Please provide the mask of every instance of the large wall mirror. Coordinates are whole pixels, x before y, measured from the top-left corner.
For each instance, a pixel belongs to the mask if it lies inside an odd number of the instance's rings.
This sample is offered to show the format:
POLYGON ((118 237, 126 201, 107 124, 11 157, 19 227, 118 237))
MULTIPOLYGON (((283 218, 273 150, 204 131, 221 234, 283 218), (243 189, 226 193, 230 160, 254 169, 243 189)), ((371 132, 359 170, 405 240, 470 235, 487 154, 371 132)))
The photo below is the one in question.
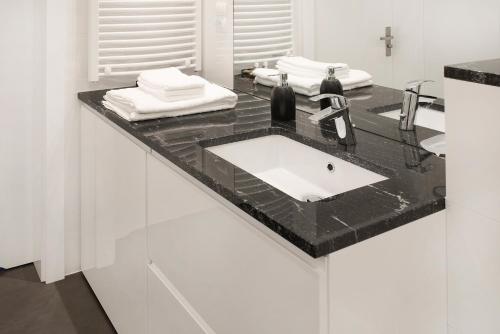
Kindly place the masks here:
MULTIPOLYGON (((351 71, 351 81, 345 79, 347 87, 345 94, 352 102, 351 114, 358 128, 399 140, 416 143, 423 139, 445 131, 444 116, 446 104, 444 100, 444 66, 459 63, 500 57, 500 1, 495 0, 317 0, 234 0, 234 56, 235 88, 266 98, 270 96, 270 88, 260 84, 256 85, 250 74, 253 68, 275 69, 281 58, 288 56, 301 56, 313 61, 347 65, 351 71), (401 132, 398 125, 403 92, 410 82, 416 80, 431 80, 422 87, 421 94, 438 98, 422 98, 422 110, 435 110, 419 118, 419 123, 413 134, 418 138, 408 139, 408 133, 401 132), (356 78, 360 73, 370 75, 356 78)), ((298 108, 306 112, 313 113, 318 111, 319 104, 309 102, 309 94, 297 96, 298 108)), ((319 74, 315 81, 320 82, 322 78, 319 74)))

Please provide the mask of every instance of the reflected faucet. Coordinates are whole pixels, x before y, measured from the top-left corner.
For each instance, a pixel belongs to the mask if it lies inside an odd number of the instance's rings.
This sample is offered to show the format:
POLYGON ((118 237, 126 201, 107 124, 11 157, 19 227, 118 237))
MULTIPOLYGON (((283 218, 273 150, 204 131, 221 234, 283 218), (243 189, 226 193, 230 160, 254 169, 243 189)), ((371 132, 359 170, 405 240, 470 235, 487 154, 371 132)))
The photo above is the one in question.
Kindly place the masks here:
POLYGON ((356 145, 356 140, 349 112, 349 102, 344 96, 333 94, 322 94, 317 96, 310 98, 311 101, 316 102, 326 99, 330 101, 330 106, 309 117, 309 120, 314 124, 319 124, 323 122, 328 122, 333 120, 335 124, 337 136, 337 141, 341 144, 349 146, 356 145))
POLYGON ((406 87, 403 93, 403 98, 402 111, 400 117, 399 129, 405 131, 413 131, 415 127, 414 123, 417 111, 419 107, 420 102, 420 98, 427 98, 432 100, 432 102, 438 98, 432 96, 424 95, 420 94, 421 88, 424 83, 435 82, 431 80, 418 80, 407 83, 406 87))

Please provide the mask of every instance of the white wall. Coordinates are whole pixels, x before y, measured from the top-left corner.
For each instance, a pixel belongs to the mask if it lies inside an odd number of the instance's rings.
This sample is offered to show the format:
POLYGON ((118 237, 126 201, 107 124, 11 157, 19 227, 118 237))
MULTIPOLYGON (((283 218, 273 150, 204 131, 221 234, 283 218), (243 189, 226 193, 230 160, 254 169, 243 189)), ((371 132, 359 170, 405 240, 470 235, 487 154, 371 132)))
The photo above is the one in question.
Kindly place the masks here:
POLYGON ((295 38, 295 54, 312 59, 315 59, 316 46, 315 44, 316 28, 315 24, 316 2, 318 0, 293 0, 292 4, 294 9, 294 28, 297 32, 295 38))
POLYGON ((2 48, 0 55, 0 96, 2 120, 0 126, 0 267, 12 267, 39 259, 38 231, 37 226, 43 214, 42 193, 43 189, 42 176, 43 166, 43 124, 44 118, 43 99, 40 93, 40 83, 42 79, 41 63, 42 46, 39 42, 41 29, 40 13, 37 4, 38 0, 5 0, 0 4, 0 44, 2 48))
POLYGON ((209 80, 232 90, 234 84, 233 63, 233 0, 203 0, 203 75, 209 80))
POLYGON ((500 58, 500 1, 496 0, 422 0, 423 11, 424 43, 424 78, 436 80, 435 88, 431 93, 442 97, 444 93, 443 71, 445 65, 495 58, 500 58))
POLYGON ((0 267, 9 267, 44 259, 48 281, 59 279, 62 275, 80 270, 79 147, 79 122, 77 92, 97 88, 122 86, 132 82, 108 82, 90 85, 87 80, 87 1, 83 0, 7 0, 0 4, 0 43, 3 47, 0 56, 0 96, 3 118, 0 124, 0 189, 0 267))

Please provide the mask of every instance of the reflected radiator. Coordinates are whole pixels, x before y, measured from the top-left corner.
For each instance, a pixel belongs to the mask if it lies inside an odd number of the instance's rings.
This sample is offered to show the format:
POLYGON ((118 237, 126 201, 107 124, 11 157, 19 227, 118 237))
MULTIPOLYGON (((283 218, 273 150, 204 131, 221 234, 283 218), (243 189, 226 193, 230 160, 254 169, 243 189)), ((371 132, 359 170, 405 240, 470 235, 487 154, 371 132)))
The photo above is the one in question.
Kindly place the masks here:
POLYGON ((293 0, 234 0, 234 50, 235 68, 242 68, 256 64, 263 64, 274 61, 283 56, 294 53, 294 27, 293 0))

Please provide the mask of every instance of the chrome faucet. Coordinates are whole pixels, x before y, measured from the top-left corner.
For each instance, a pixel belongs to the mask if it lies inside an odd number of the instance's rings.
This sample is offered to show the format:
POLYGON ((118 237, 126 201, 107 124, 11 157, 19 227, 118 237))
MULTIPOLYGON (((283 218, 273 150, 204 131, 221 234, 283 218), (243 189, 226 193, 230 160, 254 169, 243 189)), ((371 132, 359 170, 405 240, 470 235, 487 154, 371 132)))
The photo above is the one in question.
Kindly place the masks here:
POLYGON ((310 98, 311 101, 316 102, 326 99, 330 101, 330 106, 320 111, 309 117, 309 120, 314 124, 319 124, 323 122, 327 122, 334 121, 336 132, 336 139, 341 144, 349 146, 356 145, 356 140, 349 112, 349 102, 344 96, 333 94, 322 94, 317 96, 310 98))
POLYGON ((420 98, 428 98, 434 100, 438 99, 433 96, 424 95, 420 94, 421 88, 424 83, 435 82, 431 80, 418 80, 407 83, 406 87, 403 93, 403 98, 402 111, 400 117, 399 129, 406 131, 413 131, 415 128, 414 122, 415 120, 416 114, 420 104, 420 98))

